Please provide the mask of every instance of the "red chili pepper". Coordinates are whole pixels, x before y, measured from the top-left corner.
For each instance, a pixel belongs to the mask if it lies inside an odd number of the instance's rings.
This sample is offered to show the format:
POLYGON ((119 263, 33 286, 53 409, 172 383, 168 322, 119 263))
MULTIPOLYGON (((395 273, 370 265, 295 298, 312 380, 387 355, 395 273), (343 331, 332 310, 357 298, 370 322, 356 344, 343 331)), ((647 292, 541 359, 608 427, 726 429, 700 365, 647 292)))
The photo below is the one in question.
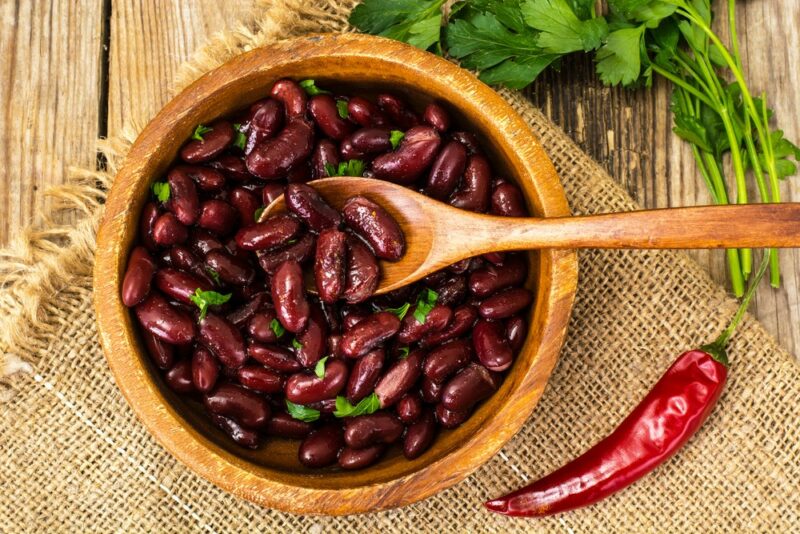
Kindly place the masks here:
POLYGON ((611 434, 576 459, 534 483, 500 498, 484 503, 489 510, 511 516, 533 517, 550 515, 593 504, 633 483, 654 469, 678 451, 702 425, 709 415, 721 394, 727 377, 728 365, 725 346, 744 313, 769 262, 769 252, 763 261, 730 325, 712 344, 681 354, 642 401, 611 434))

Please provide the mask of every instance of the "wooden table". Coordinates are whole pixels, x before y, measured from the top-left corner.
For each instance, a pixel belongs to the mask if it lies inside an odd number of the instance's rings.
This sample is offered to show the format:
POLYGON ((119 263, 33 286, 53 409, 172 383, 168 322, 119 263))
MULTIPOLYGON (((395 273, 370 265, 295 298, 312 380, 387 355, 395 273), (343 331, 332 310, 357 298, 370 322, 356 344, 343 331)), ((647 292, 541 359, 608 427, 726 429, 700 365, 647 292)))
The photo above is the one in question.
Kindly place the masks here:
MULTIPOLYGON (((37 220, 48 201, 43 191, 64 181, 69 165, 93 166, 96 156, 93 149, 95 137, 117 133, 125 122, 145 123, 167 99, 169 84, 177 68, 206 37, 227 27, 252 7, 254 0, 222 2, 213 0, 0 0, 0 189, 0 243, 7 243, 21 228, 37 220)), ((687 146, 671 133, 668 85, 659 82, 652 91, 604 88, 596 81, 590 59, 577 57, 565 62, 560 73, 547 73, 527 91, 528 96, 571 135, 576 142, 597 160, 646 207, 663 207, 710 203, 687 146)), ((800 142, 800 38, 795 30, 800 20, 800 0, 750 0, 737 3, 739 28, 748 79, 754 92, 766 91, 787 138, 800 142)), ((753 309, 763 323, 793 354, 800 355, 800 250, 782 252, 783 287, 773 291, 764 283, 753 309)), ((702 251, 692 254, 716 280, 727 284, 723 253, 702 251)), ((796 177, 784 183, 783 198, 800 201, 800 183, 796 177)))

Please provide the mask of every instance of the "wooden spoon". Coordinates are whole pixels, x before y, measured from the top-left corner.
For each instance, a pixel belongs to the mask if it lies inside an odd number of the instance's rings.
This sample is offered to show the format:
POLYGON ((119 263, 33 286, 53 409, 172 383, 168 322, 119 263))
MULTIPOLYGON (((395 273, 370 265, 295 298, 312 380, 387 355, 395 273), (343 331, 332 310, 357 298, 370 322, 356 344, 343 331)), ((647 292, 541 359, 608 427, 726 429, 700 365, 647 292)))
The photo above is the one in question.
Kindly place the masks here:
MULTIPOLYGON (((800 203, 760 204, 688 207, 553 218, 523 218, 492 216, 458 209, 396 184, 380 180, 356 177, 334 177, 309 182, 329 204, 340 210, 350 197, 361 195, 384 207, 398 222, 405 234, 407 245, 406 253, 398 262, 381 262, 382 276, 377 293, 381 294, 414 282, 459 260, 489 252, 546 248, 679 249, 800 247, 800 203)), ((286 211, 284 199, 281 195, 265 209, 261 219, 286 211)))

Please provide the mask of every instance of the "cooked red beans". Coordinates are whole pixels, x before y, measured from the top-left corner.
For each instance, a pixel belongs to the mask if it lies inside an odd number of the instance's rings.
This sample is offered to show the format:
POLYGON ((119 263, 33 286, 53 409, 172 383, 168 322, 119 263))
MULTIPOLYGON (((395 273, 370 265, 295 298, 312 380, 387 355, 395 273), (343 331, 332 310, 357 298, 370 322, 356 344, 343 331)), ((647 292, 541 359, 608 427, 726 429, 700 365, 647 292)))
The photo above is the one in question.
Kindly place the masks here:
POLYGON ((527 312, 535 295, 523 287, 530 271, 522 253, 490 254, 457 262, 413 285, 376 297, 382 260, 399 261, 406 252, 405 236, 393 215, 367 197, 352 197, 339 212, 305 181, 361 171, 363 175, 403 184, 456 207, 503 216, 527 216, 523 192, 510 180, 496 177, 476 135, 459 130, 445 103, 432 102, 418 111, 396 95, 381 94, 375 99, 317 91, 312 81, 277 81, 265 97, 239 113, 196 128, 171 168, 154 182, 153 199, 142 208, 138 243, 132 248, 121 289, 121 299, 136 315, 147 352, 169 388, 202 402, 213 424, 242 447, 257 448, 268 438, 300 439, 298 459, 307 468, 361 469, 378 462, 391 447, 413 460, 431 447, 439 430, 456 428, 470 417, 477 405, 496 391, 527 336, 527 312), (262 217, 263 208, 284 194, 287 213, 262 217))

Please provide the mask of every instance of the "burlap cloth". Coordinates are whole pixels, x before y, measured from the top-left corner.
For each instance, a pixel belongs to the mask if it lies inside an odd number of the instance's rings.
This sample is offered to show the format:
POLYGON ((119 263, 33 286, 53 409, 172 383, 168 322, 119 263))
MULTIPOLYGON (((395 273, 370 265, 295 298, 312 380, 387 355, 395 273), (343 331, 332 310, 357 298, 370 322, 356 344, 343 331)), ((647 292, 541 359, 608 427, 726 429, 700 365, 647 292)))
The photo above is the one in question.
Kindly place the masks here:
MULTIPOLYGON (((117 390, 98 343, 92 307, 91 271, 94 237, 104 195, 127 145, 121 138, 104 144, 110 173, 76 172, 74 183, 56 193, 68 207, 84 214, 78 224, 60 224, 57 210, 36 230, 30 230, 0 256, 0 329, 6 372, 18 371, 0 383, 0 530, 8 532, 108 531, 256 531, 348 532, 537 531, 578 532, 589 531, 674 532, 787 531, 800 529, 800 368, 751 317, 746 320, 733 340, 731 381, 716 411, 696 438, 675 458, 630 489, 596 506, 544 520, 515 520, 484 512, 481 502, 536 478, 581 452, 614 427, 679 353, 712 338, 722 329, 735 304, 683 253, 591 251, 580 254, 580 284, 568 340, 548 387, 527 425, 500 453, 461 484, 413 506, 381 513, 341 518, 295 516, 264 509, 223 492, 176 461, 145 431, 117 390)), ((243 50, 291 35, 312 31, 346 31, 349 0, 276 0, 266 3, 239 28, 213 40, 179 76, 178 87, 243 50)), ((561 175, 574 213, 635 210, 635 203, 558 129, 517 93, 503 94, 534 128, 561 175)))

